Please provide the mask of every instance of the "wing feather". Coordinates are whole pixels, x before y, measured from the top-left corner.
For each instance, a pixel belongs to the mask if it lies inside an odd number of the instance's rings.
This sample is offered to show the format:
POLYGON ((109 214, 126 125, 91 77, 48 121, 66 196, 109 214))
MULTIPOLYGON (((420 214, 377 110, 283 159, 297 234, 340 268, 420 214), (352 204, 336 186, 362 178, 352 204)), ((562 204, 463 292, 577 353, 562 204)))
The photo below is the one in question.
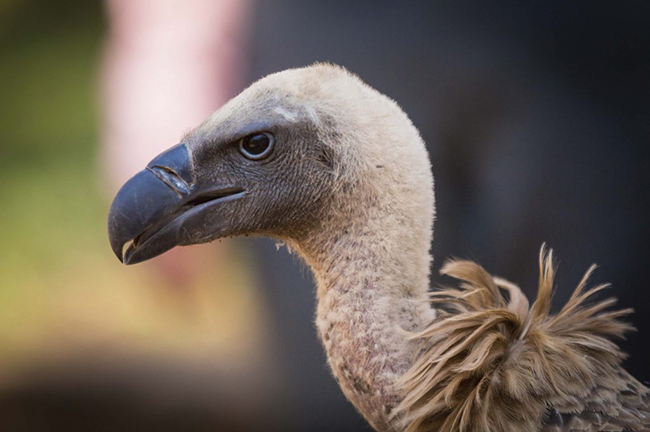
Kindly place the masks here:
POLYGON ((537 297, 531 307, 519 287, 500 278, 493 277, 477 264, 467 261, 449 261, 440 272, 461 281, 458 287, 431 292, 431 301, 439 311, 437 318, 425 329, 411 337, 423 347, 411 368, 399 383, 404 395, 402 402, 392 413, 406 431, 518 432, 523 431, 559 432, 650 431, 650 391, 620 367, 625 356, 614 342, 633 327, 620 320, 632 310, 610 311, 615 299, 593 302, 593 295, 608 287, 604 284, 589 289, 588 280, 595 267, 590 267, 566 304, 555 316, 550 313, 555 271, 552 253, 543 246, 539 257, 540 277, 537 297))

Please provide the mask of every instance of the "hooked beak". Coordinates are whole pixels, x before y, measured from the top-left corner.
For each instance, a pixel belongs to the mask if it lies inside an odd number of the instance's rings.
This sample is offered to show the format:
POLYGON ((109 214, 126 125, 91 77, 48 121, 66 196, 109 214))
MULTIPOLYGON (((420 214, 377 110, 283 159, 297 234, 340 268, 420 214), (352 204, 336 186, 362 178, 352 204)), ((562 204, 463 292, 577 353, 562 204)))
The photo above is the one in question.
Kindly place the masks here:
POLYGON ((190 150, 186 144, 179 144, 156 157, 141 171, 124 184, 114 199, 109 212, 108 231, 111 246, 118 259, 126 264, 135 264, 155 257, 177 246, 206 242, 223 235, 228 226, 228 220, 219 224, 219 207, 226 203, 239 199, 247 193, 239 186, 218 184, 216 180, 203 185, 197 182, 190 150))

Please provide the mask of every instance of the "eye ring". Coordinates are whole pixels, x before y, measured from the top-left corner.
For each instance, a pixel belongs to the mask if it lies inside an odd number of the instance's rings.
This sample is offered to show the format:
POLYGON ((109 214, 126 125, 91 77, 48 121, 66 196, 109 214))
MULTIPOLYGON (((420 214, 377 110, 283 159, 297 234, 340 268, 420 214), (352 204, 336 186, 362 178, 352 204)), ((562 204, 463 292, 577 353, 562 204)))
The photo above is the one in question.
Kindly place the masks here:
POLYGON ((245 157, 251 160, 260 160, 269 156, 273 150, 275 141, 274 135, 266 131, 249 135, 241 139, 238 145, 240 153, 245 157))

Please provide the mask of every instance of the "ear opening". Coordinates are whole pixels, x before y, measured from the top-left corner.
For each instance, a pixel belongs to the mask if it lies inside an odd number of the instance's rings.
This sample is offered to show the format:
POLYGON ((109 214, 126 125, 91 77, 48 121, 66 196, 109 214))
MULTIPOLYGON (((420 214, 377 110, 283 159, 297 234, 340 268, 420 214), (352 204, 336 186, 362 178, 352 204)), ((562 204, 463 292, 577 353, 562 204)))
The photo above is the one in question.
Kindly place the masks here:
POLYGON ((327 147, 323 147, 319 152, 317 158, 318 162, 322 163, 333 175, 335 172, 335 159, 333 151, 327 147))

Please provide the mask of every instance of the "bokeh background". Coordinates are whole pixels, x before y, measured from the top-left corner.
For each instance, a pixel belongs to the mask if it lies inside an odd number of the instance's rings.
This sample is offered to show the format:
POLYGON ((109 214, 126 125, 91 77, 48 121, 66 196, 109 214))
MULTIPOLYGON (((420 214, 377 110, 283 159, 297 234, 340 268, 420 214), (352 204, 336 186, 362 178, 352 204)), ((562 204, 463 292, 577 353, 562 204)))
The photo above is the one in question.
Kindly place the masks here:
POLYGON ((625 365, 642 381, 650 380, 650 262, 648 215, 650 199, 650 3, 642 1, 419 2, 318 0, 105 0, 1 0, 0 5, 0 428, 13 431, 140 430, 230 431, 311 430, 361 431, 370 429, 345 400, 328 372, 313 326, 314 292, 308 269, 271 241, 245 239, 175 251, 150 263, 127 268, 118 264, 107 243, 105 223, 109 202, 118 185, 241 89, 267 73, 320 61, 339 62, 402 105, 428 142, 436 179, 438 220, 435 227, 433 283, 441 280, 435 273, 447 255, 476 259, 493 272, 520 283, 530 297, 536 288, 536 255, 542 242, 547 242, 561 259, 556 300, 561 304, 592 261, 601 266, 593 281, 611 281, 620 306, 636 308, 631 319, 639 330, 620 344, 630 356, 625 365))

